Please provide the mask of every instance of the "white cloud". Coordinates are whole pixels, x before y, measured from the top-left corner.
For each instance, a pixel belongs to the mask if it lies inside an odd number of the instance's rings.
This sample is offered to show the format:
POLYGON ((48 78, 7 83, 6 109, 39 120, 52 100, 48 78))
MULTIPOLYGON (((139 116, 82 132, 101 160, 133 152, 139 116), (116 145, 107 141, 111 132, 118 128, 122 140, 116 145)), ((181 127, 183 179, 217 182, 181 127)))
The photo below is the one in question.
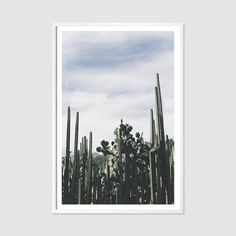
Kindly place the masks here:
MULTIPOLYGON (((155 95, 154 90, 156 83, 156 73, 160 73, 160 78, 165 124, 165 130, 172 138, 174 135, 174 103, 173 50, 168 49, 154 55, 147 60, 132 61, 126 64, 123 64, 116 67, 112 66, 92 67, 77 68, 70 70, 65 70, 63 74, 64 87, 63 92, 63 117, 62 121, 63 133, 63 144, 65 147, 66 116, 67 106, 71 106, 72 110, 72 127, 71 144, 73 142, 75 110, 80 112, 80 138, 85 135, 88 136, 89 130, 93 132, 94 139, 93 141, 94 151, 102 139, 106 139, 111 142, 114 138, 113 131, 119 124, 121 117, 125 123, 129 123, 134 127, 134 131, 143 132, 145 139, 149 140, 149 118, 150 108, 154 108, 155 95)), ((120 44, 125 43, 130 43, 138 37, 146 38, 155 36, 141 32, 134 35, 127 32, 120 32, 112 35, 105 32, 93 34, 68 32, 63 37, 64 45, 74 45, 75 42, 80 42, 81 51, 89 45, 96 42, 103 43, 110 41, 120 44)), ((162 32, 158 34, 158 37, 170 41, 170 35, 162 32)), ((73 47, 66 46, 65 58, 69 56, 73 51, 73 47)))

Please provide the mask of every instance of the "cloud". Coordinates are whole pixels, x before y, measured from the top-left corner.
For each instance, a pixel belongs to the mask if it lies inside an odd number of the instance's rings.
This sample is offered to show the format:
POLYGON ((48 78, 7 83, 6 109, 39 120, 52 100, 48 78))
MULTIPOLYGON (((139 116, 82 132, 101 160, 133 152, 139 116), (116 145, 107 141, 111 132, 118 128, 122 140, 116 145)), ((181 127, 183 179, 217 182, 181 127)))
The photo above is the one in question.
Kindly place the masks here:
MULTIPOLYGON (((173 48, 173 45, 168 41, 162 38, 154 37, 137 37, 133 38, 127 42, 119 42, 112 40, 107 41, 109 42, 96 42, 98 41, 88 43, 86 42, 75 42, 67 48, 65 45, 64 49, 64 53, 63 57, 65 58, 63 61, 65 70, 71 70, 81 68, 101 68, 114 67, 125 66, 131 62, 133 63, 145 60, 150 60, 152 56, 162 52, 163 51, 173 48)), ((96 35, 92 37, 96 39, 96 35)))
POLYGON ((118 125, 122 117, 125 123, 129 123, 133 126, 135 131, 144 132, 144 137, 149 141, 149 118, 150 108, 154 108, 155 104, 155 97, 154 88, 156 84, 156 72, 160 74, 161 89, 165 122, 165 130, 172 138, 174 135, 174 82, 173 32, 63 32, 63 125, 63 144, 65 144, 66 120, 66 116, 67 106, 71 106, 73 119, 76 111, 80 111, 80 137, 88 135, 89 131, 93 131, 94 135, 93 146, 97 147, 102 139, 106 139, 110 141, 114 138, 113 131, 118 125))

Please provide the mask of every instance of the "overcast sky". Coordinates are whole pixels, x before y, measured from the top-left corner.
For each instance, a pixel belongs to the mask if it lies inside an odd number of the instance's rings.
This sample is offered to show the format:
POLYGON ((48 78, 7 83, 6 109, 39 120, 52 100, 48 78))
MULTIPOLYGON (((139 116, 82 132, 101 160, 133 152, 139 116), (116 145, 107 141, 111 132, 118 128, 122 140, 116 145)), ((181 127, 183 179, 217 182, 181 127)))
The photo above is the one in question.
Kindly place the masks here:
POLYGON ((76 111, 80 111, 80 116, 79 137, 88 136, 90 130, 93 132, 93 151, 95 151, 101 140, 105 139, 111 142, 114 138, 114 130, 120 123, 121 117, 124 122, 132 125, 135 132, 143 132, 145 139, 149 140, 149 130, 150 108, 154 108, 155 100, 154 88, 156 84, 156 73, 160 73, 160 78, 162 98, 164 114, 165 130, 170 137, 174 137, 174 45, 174 36, 173 32, 69 32, 63 31, 63 64, 62 73, 63 87, 62 92, 63 120, 63 155, 65 150, 66 120, 67 107, 71 106, 72 123, 71 142, 71 151, 73 147, 74 123, 76 111))

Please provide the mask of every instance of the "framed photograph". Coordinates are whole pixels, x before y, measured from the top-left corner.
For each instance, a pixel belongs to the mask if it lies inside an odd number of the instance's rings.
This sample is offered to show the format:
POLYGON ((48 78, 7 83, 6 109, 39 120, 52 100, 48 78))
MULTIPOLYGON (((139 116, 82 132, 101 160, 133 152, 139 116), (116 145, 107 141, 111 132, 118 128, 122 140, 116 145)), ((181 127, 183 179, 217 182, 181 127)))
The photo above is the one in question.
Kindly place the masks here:
POLYGON ((53 145, 53 213, 183 213, 183 25, 174 23, 95 23, 87 24, 54 24, 53 29, 53 145))

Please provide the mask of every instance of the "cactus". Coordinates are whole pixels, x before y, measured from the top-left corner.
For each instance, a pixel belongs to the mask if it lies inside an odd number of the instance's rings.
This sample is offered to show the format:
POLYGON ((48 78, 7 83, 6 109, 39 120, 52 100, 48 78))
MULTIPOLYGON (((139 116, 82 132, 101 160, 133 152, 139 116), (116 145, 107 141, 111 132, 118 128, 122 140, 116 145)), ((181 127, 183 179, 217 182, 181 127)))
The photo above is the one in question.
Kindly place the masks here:
POLYGON ((156 145, 159 148, 158 152, 160 160, 160 165, 161 165, 160 169, 160 173, 164 191, 166 192, 167 196, 167 202, 168 204, 172 204, 173 202, 172 198, 170 176, 169 163, 169 159, 166 155, 165 146, 165 142, 164 123, 162 105, 161 91, 160 87, 159 74, 157 74, 157 86, 155 87, 156 107, 156 118, 157 124, 156 122, 158 138, 156 145))
POLYGON ((70 162, 70 126, 71 118, 70 111, 70 107, 68 107, 67 118, 67 124, 66 141, 66 157, 65 164, 64 177, 62 182, 63 184, 64 193, 62 201, 64 205, 65 204, 68 203, 69 199, 69 184, 70 166, 69 168, 70 162))
POLYGON ((74 201, 74 203, 77 203, 79 201, 78 196, 79 187, 78 182, 80 181, 78 181, 80 173, 79 172, 79 163, 80 159, 78 147, 78 141, 79 123, 79 114, 77 111, 76 115, 75 130, 74 147, 74 155, 73 170, 72 185, 73 191, 72 189, 73 194, 72 197, 74 201))
POLYGON ((107 194, 106 199, 106 203, 109 204, 110 204, 110 199, 111 201, 110 197, 111 199, 110 194, 111 196, 111 191, 110 186, 111 188, 110 183, 110 168, 109 164, 107 164, 107 168, 106 183, 106 196, 107 194))
POLYGON ((92 181, 92 132, 90 132, 89 135, 89 147, 88 160, 88 164, 87 181, 87 203, 90 204, 91 202, 91 191, 92 185, 91 187, 92 181))
POLYGON ((167 134, 166 136, 166 152, 169 162, 168 161, 169 166, 167 167, 169 167, 170 179, 170 187, 171 201, 173 204, 174 200, 174 164, 173 151, 174 153, 173 149, 174 147, 172 142, 171 144, 171 139, 170 141, 167 134))
MULTIPOLYGON (((149 158, 150 176, 150 190, 151 194, 150 201, 151 204, 155 204, 156 202, 156 167, 155 158, 155 154, 154 150, 150 150, 149 153, 149 158)), ((150 147, 152 148, 154 147, 155 135, 154 121, 153 116, 153 111, 151 108, 150 113, 150 147)))
POLYGON ((145 142, 142 133, 137 132, 133 136, 132 127, 128 124, 124 124, 122 119, 119 126, 115 131, 115 140, 110 143, 105 140, 101 140, 101 147, 96 148, 98 152, 102 153, 103 157, 101 159, 93 157, 92 144, 93 135, 90 131, 88 140, 84 135, 78 149, 79 131, 79 112, 76 113, 74 144, 73 151, 74 158, 73 163, 70 156, 70 136, 71 114, 70 107, 68 107, 67 118, 66 147, 66 155, 62 160, 62 200, 63 204, 174 204, 174 141, 165 136, 161 93, 159 77, 157 73, 157 85, 155 88, 155 120, 153 109, 150 110, 150 142, 145 142))
POLYGON ((86 181, 86 161, 87 157, 86 142, 86 137, 85 135, 82 139, 82 168, 81 172, 82 176, 81 181, 81 203, 86 203, 86 185, 85 187, 86 181))
POLYGON ((119 177, 119 186, 118 191, 119 195, 118 200, 119 203, 123 203, 123 173, 122 162, 122 158, 121 147, 122 149, 121 142, 121 129, 119 129, 121 128, 117 129, 117 134, 118 150, 118 159, 119 157, 118 161, 119 177))

